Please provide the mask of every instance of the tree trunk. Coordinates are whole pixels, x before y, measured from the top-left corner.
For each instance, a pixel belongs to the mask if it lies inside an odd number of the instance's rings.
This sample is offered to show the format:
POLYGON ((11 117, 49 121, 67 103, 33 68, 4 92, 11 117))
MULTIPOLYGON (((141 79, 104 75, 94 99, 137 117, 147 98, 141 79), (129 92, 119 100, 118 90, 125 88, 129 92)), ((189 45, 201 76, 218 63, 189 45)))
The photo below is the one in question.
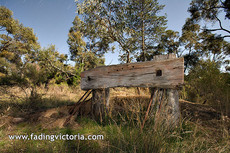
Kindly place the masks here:
POLYGON ((143 57, 143 61, 146 61, 145 48, 145 38, 144 31, 145 33, 144 19, 143 13, 144 11, 144 7, 143 3, 145 2, 142 2, 142 16, 141 14, 142 22, 142 26, 141 24, 142 28, 141 30, 142 34, 142 49, 143 57))
POLYGON ((145 30, 144 27, 144 21, 142 21, 142 49, 143 57, 143 61, 146 61, 145 50, 145 44, 144 31, 145 30))
POLYGON ((31 93, 29 98, 33 100, 37 98, 37 93, 36 86, 32 85, 31 88, 31 93))
POLYGON ((130 53, 131 52, 127 51, 126 63, 130 63, 130 53))

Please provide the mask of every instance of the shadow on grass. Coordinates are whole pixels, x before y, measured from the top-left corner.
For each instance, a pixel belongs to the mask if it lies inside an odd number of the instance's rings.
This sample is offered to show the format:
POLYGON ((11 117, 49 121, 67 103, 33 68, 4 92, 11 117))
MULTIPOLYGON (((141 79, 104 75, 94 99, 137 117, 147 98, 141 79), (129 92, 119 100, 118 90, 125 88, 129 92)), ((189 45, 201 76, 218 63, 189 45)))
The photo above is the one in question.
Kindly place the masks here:
POLYGON ((19 116, 23 117, 23 115, 26 115, 38 112, 44 111, 48 109, 55 108, 63 106, 73 105, 76 102, 69 100, 62 100, 58 98, 52 97, 53 98, 48 98, 30 99, 19 99, 7 101, 8 100, 0 100, 0 114, 4 115, 5 114, 12 116, 19 116))

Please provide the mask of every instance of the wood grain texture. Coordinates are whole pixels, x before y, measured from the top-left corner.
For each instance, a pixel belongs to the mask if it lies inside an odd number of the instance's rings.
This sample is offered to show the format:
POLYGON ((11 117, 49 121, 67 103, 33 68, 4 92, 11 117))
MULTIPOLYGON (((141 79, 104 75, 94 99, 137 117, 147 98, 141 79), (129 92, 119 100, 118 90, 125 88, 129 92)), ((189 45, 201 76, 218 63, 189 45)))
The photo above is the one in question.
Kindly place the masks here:
POLYGON ((162 89, 156 88, 152 90, 151 94, 153 94, 153 98, 151 106, 151 110, 149 114, 149 119, 151 120, 153 119, 154 120, 155 128, 161 127, 161 125, 166 125, 167 128, 172 129, 179 125, 180 119, 179 99, 178 89, 162 89))
POLYGON ((115 87, 150 87, 169 88, 173 88, 179 86, 184 83, 184 58, 175 58, 175 56, 171 54, 167 56, 162 55, 160 56, 156 56, 153 61, 134 63, 115 65, 98 67, 81 73, 81 89, 86 90, 91 89, 95 89, 115 87), (159 76, 156 76, 157 73, 163 75, 159 76))
POLYGON ((109 108, 108 109, 110 98, 110 89, 108 88, 104 88, 106 89, 96 89, 92 91, 92 114, 96 120, 100 119, 100 121, 102 121, 105 114, 109 108))

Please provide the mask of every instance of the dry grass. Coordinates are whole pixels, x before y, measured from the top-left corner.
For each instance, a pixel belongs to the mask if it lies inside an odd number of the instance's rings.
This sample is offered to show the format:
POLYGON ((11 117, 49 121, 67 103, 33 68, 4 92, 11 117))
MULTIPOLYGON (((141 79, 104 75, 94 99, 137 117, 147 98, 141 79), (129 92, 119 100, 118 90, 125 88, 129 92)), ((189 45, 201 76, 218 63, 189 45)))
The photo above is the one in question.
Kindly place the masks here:
POLYGON ((150 98, 148 90, 141 90, 139 97, 136 88, 117 88, 111 90, 111 102, 112 114, 106 118, 102 123, 97 122, 90 117, 91 105, 90 100, 81 108, 79 114, 72 119, 68 127, 63 127, 62 124, 68 115, 68 111, 72 104, 76 102, 84 92, 78 88, 72 89, 64 85, 59 86, 55 85, 50 87, 48 91, 41 87, 38 91, 41 97, 34 101, 29 101, 24 93, 24 91, 17 87, 11 88, 5 94, 1 94, 0 107, 1 114, 0 119, 0 152, 230 152, 230 146, 229 127, 230 123, 228 117, 221 117, 220 113, 207 106, 183 101, 180 102, 182 114, 182 119, 179 126, 176 129, 172 130, 164 125, 158 125, 157 128, 149 117, 142 132, 140 127, 150 98), (76 134, 80 133, 85 135, 92 134, 103 134, 106 140, 90 141, 68 141, 58 140, 53 142, 47 141, 26 141, 18 140, 10 141, 7 134, 30 134, 35 133, 57 134, 61 133, 76 134), (15 93, 15 97, 9 95, 15 93))

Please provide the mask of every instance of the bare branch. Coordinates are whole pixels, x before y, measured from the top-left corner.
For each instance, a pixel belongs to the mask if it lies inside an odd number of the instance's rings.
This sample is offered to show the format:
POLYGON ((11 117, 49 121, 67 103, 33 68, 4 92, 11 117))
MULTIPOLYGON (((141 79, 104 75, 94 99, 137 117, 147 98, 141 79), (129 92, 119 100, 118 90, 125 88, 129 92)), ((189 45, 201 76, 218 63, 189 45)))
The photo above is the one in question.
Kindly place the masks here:
MULTIPOLYGON (((230 34, 230 31, 224 28, 223 27, 220 19, 216 16, 215 17, 217 20, 219 24, 219 27, 221 28, 211 29, 205 29, 203 30, 210 31, 224 31, 230 34)), ((230 35, 224 35, 226 36, 221 36, 223 37, 221 38, 230 37, 230 35)))
POLYGON ((63 69, 56 66, 52 64, 52 63, 47 57, 46 59, 52 67, 56 69, 61 72, 66 74, 68 79, 69 79, 68 75, 75 76, 76 76, 76 75, 70 72, 66 71, 63 70, 63 69))
POLYGON ((221 0, 220 1, 223 6, 224 6, 224 2, 221 0))
POLYGON ((222 38, 229 37, 230 37, 230 35, 224 35, 226 36, 222 36, 222 38))
POLYGON ((219 28, 217 29, 205 29, 203 30, 210 31, 219 31, 224 29, 219 28))
POLYGON ((227 32, 230 33, 230 31, 222 27, 222 24, 220 19, 216 16, 215 16, 219 23, 219 25, 222 30, 227 32))

